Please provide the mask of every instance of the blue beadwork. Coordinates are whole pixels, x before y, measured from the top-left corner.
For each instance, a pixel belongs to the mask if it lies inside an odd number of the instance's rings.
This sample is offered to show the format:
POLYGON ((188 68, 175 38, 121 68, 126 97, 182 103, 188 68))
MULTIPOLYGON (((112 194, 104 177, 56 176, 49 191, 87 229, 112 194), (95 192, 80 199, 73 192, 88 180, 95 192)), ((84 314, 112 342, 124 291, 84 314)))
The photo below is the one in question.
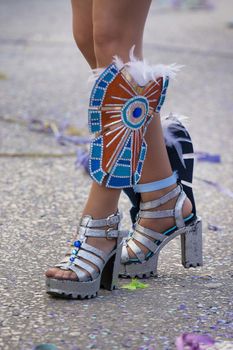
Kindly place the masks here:
POLYGON ((103 180, 104 176, 105 178, 106 173, 105 173, 101 170, 99 170, 94 173, 94 177, 97 182, 101 184, 103 180))
POLYGON ((127 127, 133 130, 135 130, 141 128, 144 123, 148 113, 149 109, 148 100, 143 96, 135 96, 128 100, 124 105, 121 112, 122 118, 122 120, 127 127), (137 123, 132 121, 132 116, 136 119, 140 118, 137 123), (140 111, 141 114, 136 117, 134 116, 134 112, 137 110, 136 114, 140 111), (135 105, 140 105, 140 107, 138 107, 134 108, 135 105), (142 113, 142 109, 144 109, 144 112, 142 116, 142 113))
POLYGON ((71 261, 69 262, 74 262, 75 258, 74 256, 71 256, 69 260, 71 261))
POLYGON ((75 241, 73 245, 77 248, 80 248, 81 246, 81 241, 77 240, 78 241, 75 241))
POLYGON ((101 123, 101 113, 102 112, 90 109, 89 108, 88 115, 88 120, 89 130, 91 133, 95 133, 101 131, 102 126, 101 123))
POLYGON ((138 183, 141 175, 143 164, 145 159, 147 146, 144 140, 146 129, 153 116, 153 110, 159 112, 164 101, 169 81, 168 77, 161 79, 159 85, 162 84, 162 89, 158 101, 151 96, 154 96, 150 89, 157 88, 150 85, 134 89, 124 70, 119 70, 114 63, 107 67, 95 82, 90 98, 89 110, 88 114, 89 128, 92 133, 100 133, 91 143, 90 150, 89 167, 91 176, 97 183, 102 184, 106 177, 106 187, 119 188, 131 187, 138 183), (111 150, 114 140, 120 140, 112 155, 106 151, 109 146, 111 150), (119 90, 114 97, 114 89, 108 89, 110 83, 113 88, 116 85, 119 90), (120 81, 124 81, 128 84, 128 88, 124 88, 125 84, 120 81), (151 102, 157 102, 157 107, 151 102), (120 93, 121 86, 123 94, 120 93), (117 78, 119 81, 113 82, 117 78), (112 128, 115 124, 116 129, 112 128), (109 96, 105 95, 110 92, 109 96))
POLYGON ((92 176, 92 177, 97 183, 101 184, 103 180, 103 179, 107 174, 103 171, 101 166, 102 162, 102 157, 103 141, 102 136, 100 136, 98 137, 92 141, 90 152, 89 164, 90 172, 92 176), (101 152, 98 151, 102 150, 101 151, 101 152))
POLYGON ((141 175, 141 172, 146 155, 147 149, 147 145, 145 141, 143 141, 141 148, 139 159, 138 166, 137 164, 137 169, 134 175, 134 184, 137 184, 140 179, 141 175))
POLYGON ((167 76, 165 80, 163 78, 163 86, 159 101, 158 105, 157 106, 155 111, 158 113, 158 111, 159 113, 164 102, 166 96, 167 90, 169 83, 169 79, 167 76))
POLYGON ((127 166, 119 165, 115 168, 115 169, 113 173, 113 175, 120 176, 130 176, 130 168, 126 165, 127 166))
POLYGON ((78 250, 74 249, 72 251, 72 255, 76 255, 78 252, 78 250))
POLYGON ((140 117, 142 113, 142 109, 139 107, 138 107, 134 109, 133 113, 133 117, 136 118, 140 117))
POLYGON ((115 165, 112 170, 112 172, 107 181, 107 186, 110 187, 116 188, 118 187, 122 188, 126 187, 130 187, 134 184, 132 175, 132 171, 131 164, 132 164, 131 157, 131 152, 125 152, 126 149, 131 150, 132 141, 130 137, 129 138, 118 159, 115 164, 115 165), (119 176, 119 168, 122 166, 120 165, 124 165, 124 174, 121 173, 119 176))
MULTIPOLYGON (((97 170, 99 170, 100 166, 100 160, 98 159, 94 159, 96 158, 92 159, 91 169, 93 173, 94 172, 97 170)), ((95 152, 92 153, 94 158, 96 156, 96 152, 95 152)), ((100 159, 100 156, 99 157, 100 159)))
POLYGON ((96 107, 100 106, 105 96, 106 90, 106 86, 113 81, 118 73, 118 71, 115 65, 111 64, 99 77, 96 82, 92 91, 90 101, 90 107, 96 107), (102 89, 102 94, 101 92, 102 89))
POLYGON ((120 188, 131 187, 132 185, 131 179, 128 177, 122 178, 124 177, 116 177, 112 175, 113 176, 110 176, 107 183, 108 187, 116 188, 120 188))

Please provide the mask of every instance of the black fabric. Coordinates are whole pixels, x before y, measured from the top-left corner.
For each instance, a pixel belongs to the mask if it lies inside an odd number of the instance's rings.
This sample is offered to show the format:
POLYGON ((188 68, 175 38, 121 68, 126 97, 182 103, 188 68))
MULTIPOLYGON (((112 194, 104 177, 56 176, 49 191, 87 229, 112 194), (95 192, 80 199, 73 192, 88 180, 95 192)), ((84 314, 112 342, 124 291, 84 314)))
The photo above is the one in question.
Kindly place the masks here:
MULTIPOLYGON (((183 165, 179 157, 175 147, 168 147, 167 145, 167 150, 172 169, 173 171, 177 171, 178 175, 178 183, 182 180, 192 183, 193 178, 193 174, 194 160, 192 159, 186 159, 184 160, 186 167, 186 169, 183 165)), ((180 139, 180 138, 185 140, 180 142, 183 154, 190 153, 194 153, 193 146, 190 135, 184 126, 180 123, 182 130, 174 130, 173 135, 180 139)), ((132 223, 136 223, 136 217, 139 210, 140 200, 140 194, 134 192, 133 188, 125 188, 124 191, 131 201, 132 205, 130 212, 132 223)), ((196 215, 196 208, 192 188, 188 187, 189 186, 182 185, 187 196, 191 200, 193 207, 193 214, 196 215)))

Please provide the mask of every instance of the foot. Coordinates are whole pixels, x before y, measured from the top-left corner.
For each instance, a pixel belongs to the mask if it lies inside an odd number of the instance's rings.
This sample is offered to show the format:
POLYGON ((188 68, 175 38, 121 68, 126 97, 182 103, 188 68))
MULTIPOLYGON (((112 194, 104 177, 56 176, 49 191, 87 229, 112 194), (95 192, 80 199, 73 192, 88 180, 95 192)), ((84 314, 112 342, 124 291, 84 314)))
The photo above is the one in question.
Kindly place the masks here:
MULTIPOLYGON (((101 238, 89 237, 86 239, 86 243, 96 248, 101 250, 107 254, 108 254, 115 248, 117 239, 115 238, 101 238)), ((47 278, 52 278, 62 280, 67 280, 78 281, 78 277, 77 277, 76 273, 70 270, 65 270, 58 267, 52 267, 47 270, 45 274, 47 278)), ((80 261, 81 260, 89 264, 90 266, 94 267, 97 272, 99 272, 99 271, 98 267, 89 261, 85 259, 80 257, 80 261)), ((112 227, 108 226, 104 226, 106 227, 98 227, 98 229, 102 229, 106 230, 110 228, 113 229, 117 229, 117 226, 112 227)), ((87 276, 87 281, 90 277, 90 274, 85 270, 80 267, 79 268, 79 269, 85 272, 87 276)), ((65 256, 70 256, 72 252, 68 252, 65 256)))
MULTIPOLYGON (((137 221, 141 226, 145 227, 157 232, 162 233, 176 225, 175 224, 175 217, 167 217, 165 218, 156 218, 151 219, 145 218, 141 218, 137 221)), ((152 201, 158 199, 166 194, 176 187, 178 185, 173 185, 163 190, 155 191, 141 194, 141 201, 144 202, 152 201)), ((178 196, 177 196, 166 203, 148 211, 159 211, 163 210, 174 209, 178 196)), ((192 205, 190 200, 186 196, 183 206, 182 210, 183 218, 188 217, 192 212, 192 205)), ((149 252, 149 249, 139 242, 133 238, 134 243, 142 250, 145 255, 149 252)), ((127 246, 127 251, 130 258, 137 258, 137 257, 130 247, 127 246)), ((143 235, 147 238, 153 241, 153 238, 141 233, 143 235)))

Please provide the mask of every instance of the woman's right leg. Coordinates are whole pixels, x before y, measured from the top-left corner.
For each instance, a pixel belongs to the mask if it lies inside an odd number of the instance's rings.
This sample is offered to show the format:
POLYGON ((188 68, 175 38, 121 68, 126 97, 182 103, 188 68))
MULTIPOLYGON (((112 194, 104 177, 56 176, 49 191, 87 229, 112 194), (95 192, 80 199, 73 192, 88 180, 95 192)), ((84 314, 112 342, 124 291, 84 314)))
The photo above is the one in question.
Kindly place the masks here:
MULTIPOLYGON (((144 4, 139 0, 135 0, 133 9, 130 0, 99 0, 98 5, 95 3, 93 16, 95 25, 94 31, 95 37, 95 52, 97 59, 98 67, 103 67, 109 65, 112 61, 112 57, 116 54, 122 57, 126 62, 129 58, 129 51, 133 44, 135 44, 135 50, 140 58, 142 55, 142 39, 144 26, 151 0, 145 0, 144 4), (110 34, 110 26, 112 31, 110 34)), ((89 215, 96 219, 104 218, 116 212, 120 193, 120 189, 107 188, 103 185, 93 182, 90 193, 82 215, 89 215)), ((74 25, 75 35, 79 34, 79 39, 76 35, 76 40, 80 43, 84 38, 78 30, 79 27, 83 34, 87 39, 91 35, 87 33, 91 30, 90 20, 86 21, 89 28, 85 34, 85 19, 78 11, 84 6, 86 13, 90 15, 90 8, 85 7, 84 1, 90 4, 90 0, 72 0, 72 4, 75 12, 73 17, 78 21, 80 18, 80 22, 74 25)), ((77 275, 72 271, 63 270, 58 267, 52 267, 45 274, 49 278, 73 280, 77 280, 77 275)), ((111 240, 103 238, 88 237, 87 243, 108 253, 111 251, 115 244, 115 240, 111 240)), ((88 57, 91 57, 91 49, 89 46, 88 51, 88 57)))

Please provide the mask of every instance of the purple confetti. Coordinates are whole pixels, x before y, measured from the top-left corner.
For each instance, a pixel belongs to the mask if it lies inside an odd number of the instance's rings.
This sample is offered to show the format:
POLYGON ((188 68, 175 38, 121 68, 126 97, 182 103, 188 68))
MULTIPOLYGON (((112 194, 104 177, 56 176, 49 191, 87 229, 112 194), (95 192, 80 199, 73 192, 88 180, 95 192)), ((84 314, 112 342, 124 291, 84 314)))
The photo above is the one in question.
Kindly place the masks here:
POLYGON ((31 131, 36 132, 38 132, 52 134, 53 132, 49 123, 41 121, 42 120, 34 119, 34 118, 29 121, 28 129, 31 131))
POLYGON ((233 198, 233 191, 232 191, 229 189, 224 187, 218 183, 213 181, 204 179, 197 177, 194 178, 196 179, 203 182, 204 183, 212 187, 213 187, 220 192, 230 197, 231 198, 233 198))
POLYGON ((79 166, 83 167, 85 171, 89 174, 89 153, 86 151, 82 149, 78 149, 77 152, 77 157, 75 163, 76 168, 80 167, 79 166))
POLYGON ((218 154, 211 154, 207 152, 195 152, 194 155, 195 153, 195 158, 199 161, 213 163, 221 163, 221 156, 218 154))
MULTIPOLYGON (((70 126, 67 122, 63 122, 59 125, 58 126, 55 122, 51 122, 45 121, 45 122, 35 118, 34 118, 30 120, 29 121, 28 129, 31 131, 50 134, 54 134, 55 137, 57 141, 60 145, 66 145, 66 143, 71 143, 75 145, 88 144, 91 142, 91 138, 86 136, 71 135, 67 135, 65 134, 67 130, 69 131, 70 126)), ((75 129, 76 133, 79 131, 75 129)))
POLYGON ((211 346, 215 344, 215 342, 213 338, 207 335, 200 335, 192 333, 185 333, 181 335, 176 339, 176 346, 177 350, 200 350, 205 349, 200 345, 209 345, 211 346))
POLYGON ((66 145, 67 143, 71 143, 75 145, 79 145, 88 144, 92 141, 91 140, 89 137, 81 136, 70 136, 64 135, 60 133, 58 133, 55 137, 58 143, 62 145, 66 145))
POLYGON ((185 304, 180 304, 179 306, 179 310, 186 310, 187 308, 185 304))
POLYGON ((223 228, 215 224, 209 223, 208 224, 208 230, 216 232, 221 232, 223 228))

